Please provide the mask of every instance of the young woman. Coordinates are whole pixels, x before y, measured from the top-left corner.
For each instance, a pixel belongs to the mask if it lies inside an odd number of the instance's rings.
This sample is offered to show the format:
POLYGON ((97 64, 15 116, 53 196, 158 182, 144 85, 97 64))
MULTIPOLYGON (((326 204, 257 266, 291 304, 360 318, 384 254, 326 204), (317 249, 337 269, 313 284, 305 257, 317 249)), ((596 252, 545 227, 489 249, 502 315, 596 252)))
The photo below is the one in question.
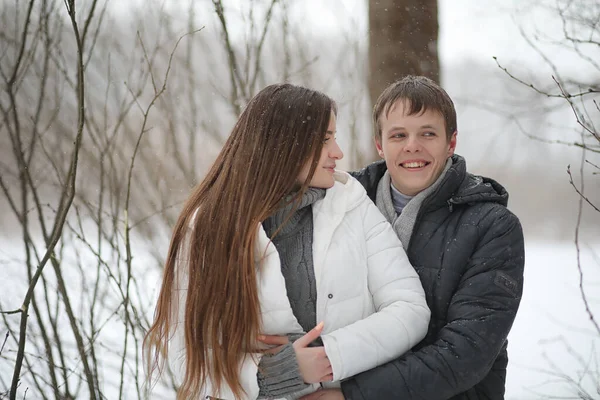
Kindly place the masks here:
POLYGON ((410 264, 394 231, 367 196, 361 185, 347 174, 335 170, 336 163, 343 155, 335 140, 336 108, 334 101, 320 92, 288 84, 267 86, 249 102, 208 174, 193 192, 185 205, 174 229, 153 324, 143 342, 152 372, 167 359, 181 381, 177 399, 223 398, 228 400, 287 397, 294 398, 315 390, 325 381, 338 381, 392 360, 411 348, 425 336, 430 315, 418 276, 410 264), (286 335, 291 342, 265 352, 265 335, 286 335))

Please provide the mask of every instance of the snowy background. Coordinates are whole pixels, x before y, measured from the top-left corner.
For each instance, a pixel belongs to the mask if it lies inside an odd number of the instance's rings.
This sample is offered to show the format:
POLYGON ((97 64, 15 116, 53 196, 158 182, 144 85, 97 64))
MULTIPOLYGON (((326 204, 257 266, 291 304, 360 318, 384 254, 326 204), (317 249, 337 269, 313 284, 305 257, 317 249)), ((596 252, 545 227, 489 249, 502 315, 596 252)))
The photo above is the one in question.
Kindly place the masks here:
MULTIPOLYGON (((568 164, 578 165, 582 153, 563 146, 537 143, 523 136, 513 124, 488 114, 486 122, 486 114, 468 102, 478 96, 473 92, 466 94, 461 90, 472 85, 480 87, 479 97, 494 101, 504 81, 497 75, 497 83, 491 83, 484 77, 481 81, 454 85, 453 76, 460 75, 460 66, 466 58, 493 70, 496 64, 492 57, 497 57, 503 66, 524 67, 540 77, 553 73, 522 37, 520 29, 531 32, 533 25, 546 32, 555 32, 557 23, 542 10, 530 6, 531 2, 503 1, 440 0, 440 53, 444 84, 459 101, 459 125, 469 124, 469 131, 460 130, 458 152, 465 155, 472 168, 496 177, 508 187, 511 198, 509 205, 524 221, 526 241, 525 287, 521 306, 509 338, 509 363, 506 392, 506 399, 513 400, 584 397, 577 388, 583 386, 593 398, 600 398, 600 339, 589 320, 580 292, 580 276, 574 239, 577 203, 574 199, 562 204, 555 200, 563 194, 572 195, 565 170, 568 164), (572 216, 572 226, 563 226, 557 234, 561 239, 543 234, 554 229, 545 223, 561 212, 572 216), (531 165, 547 167, 549 177, 537 183, 531 165), (467 113, 477 119, 476 124, 466 121, 467 113), (479 147, 465 145, 472 140, 479 141, 479 147), (511 169, 510 176, 502 171, 503 167, 511 169), (549 182, 553 183, 552 190, 545 189, 549 182), (525 188, 538 185, 534 191, 525 188)), ((600 312, 600 222, 598 213, 589 212, 582 221, 591 228, 582 245, 583 286, 596 313, 600 312)), ((593 74, 585 64, 559 48, 547 46, 548 55, 560 67, 579 77, 593 74)), ((566 137, 567 128, 548 127, 541 125, 533 131, 556 137, 566 137)), ((549 117, 558 121, 568 120, 569 114, 563 111, 549 117)), ((587 183, 597 189, 600 183, 597 176, 587 183)), ((510 86, 508 90, 520 91, 518 87, 510 86)), ((480 72, 474 70, 475 80, 480 72)))
MULTIPOLYGON (((582 151, 576 148, 533 141, 525 132, 551 139, 578 140, 579 134, 571 109, 546 100, 508 78, 493 60, 529 81, 551 85, 553 71, 522 35, 552 35, 558 31, 556 20, 540 2, 517 0, 439 0, 439 49, 442 83, 457 105, 459 131, 457 152, 465 157, 471 172, 492 176, 506 186, 511 196, 509 206, 522 220, 526 238, 525 290, 519 313, 509 339, 509 363, 506 399, 584 398, 579 389, 586 389, 592 398, 600 398, 600 338, 594 330, 580 295, 583 286, 593 311, 600 316, 600 215, 584 204, 581 223, 579 259, 574 242, 578 210, 578 197, 569 183, 566 168, 571 165, 578 185, 582 151)), ((138 277, 135 303, 149 319, 160 276, 159 266, 169 241, 168 218, 159 219, 158 210, 167 209, 175 213, 193 183, 201 177, 219 145, 219 136, 209 136, 214 130, 225 136, 234 119, 222 93, 227 93, 222 67, 227 62, 219 45, 219 26, 209 1, 199 2, 197 14, 190 18, 184 1, 166 0, 160 12, 140 1, 110 3, 111 29, 99 37, 122 58, 101 53, 95 62, 116 64, 109 80, 117 98, 129 94, 122 81, 133 86, 145 68, 139 47, 132 46, 138 28, 142 37, 171 45, 191 21, 194 28, 205 27, 196 39, 194 75, 198 89, 193 94, 199 109, 188 109, 191 97, 187 98, 189 81, 178 82, 187 70, 175 68, 169 97, 178 107, 170 108, 160 103, 159 116, 151 117, 147 145, 134 173, 140 183, 131 214, 136 223, 132 236, 133 251, 132 272, 138 277), (182 142, 171 148, 168 132, 182 132, 191 118, 193 130, 205 134, 196 144, 182 142), (168 164, 179 147, 191 152, 181 163, 193 170, 189 176, 168 164), (162 116, 180 115, 181 125, 168 126, 162 116), (134 73, 124 70, 134 64, 134 73)), ((339 129, 341 145, 346 152, 343 168, 355 168, 351 149, 370 146, 368 93, 365 82, 365 52, 368 41, 366 1, 342 0, 328 2, 311 0, 289 3, 290 28, 299 40, 290 47, 311 62, 309 73, 293 75, 291 80, 324 90, 340 103, 339 129), (353 123, 363 132, 356 145, 348 133, 353 123)), ((99 276, 102 305, 95 317, 102 371, 103 389, 117 397, 120 382, 110 377, 114 370, 139 371, 134 361, 137 342, 126 343, 131 359, 120 368, 123 331, 119 292, 125 280, 122 241, 117 255, 110 255, 101 264, 75 233, 86 231, 88 243, 103 242, 94 234, 95 225, 75 221, 63 241, 62 265, 74 304, 83 324, 92 297, 78 294, 99 276)), ((21 231, 5 204, 0 203, 0 303, 3 310, 19 308, 25 291, 21 231)), ((599 72, 548 39, 539 46, 564 75, 576 77, 597 77, 599 72)), ((227 2, 234 11, 230 15, 232 40, 242 44, 248 32, 241 12, 249 3, 239 0, 227 2)), ((0 353, 0 394, 9 387, 15 343, 11 338, 0 353)), ((98 164, 84 158, 81 187, 93 193, 100 191, 93 178, 98 164)), ((271 82, 282 67, 277 61, 278 50, 273 42, 266 55, 275 61, 264 63, 271 82)), ((66 379, 74 379, 82 368, 74 350, 66 354, 69 371, 66 379)), ((586 187, 598 198, 600 183, 598 176, 586 172, 586 187)), ((101 98, 104 82, 98 72, 87 91, 101 98)), ((43 364, 42 346, 29 346, 34 369, 43 364)), ((45 273, 51 294, 57 284, 48 267, 45 273)), ((133 375, 126 375, 125 394, 134 389, 133 375)), ((35 320, 30 317, 31 333, 38 333, 35 320)), ((118 142, 123 149, 131 150, 131 142, 118 142)), ((58 321, 67 326, 66 316, 61 311, 58 321)), ((121 219, 115 237, 122 235, 121 219)), ((0 346, 5 327, 0 327, 0 346)), ((58 293, 51 303, 58 303, 58 293)), ((129 152, 121 158, 129 160, 129 152)))

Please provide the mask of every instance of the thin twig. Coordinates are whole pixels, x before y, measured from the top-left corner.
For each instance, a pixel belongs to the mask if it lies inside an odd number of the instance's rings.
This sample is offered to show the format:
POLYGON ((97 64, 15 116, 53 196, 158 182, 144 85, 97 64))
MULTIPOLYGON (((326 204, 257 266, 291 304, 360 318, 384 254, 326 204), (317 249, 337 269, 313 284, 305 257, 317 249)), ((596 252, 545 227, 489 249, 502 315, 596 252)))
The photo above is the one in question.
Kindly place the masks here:
POLYGON ((591 88, 586 91, 574 94, 570 94, 565 92, 560 94, 556 94, 550 93, 544 90, 540 89, 531 83, 529 83, 519 78, 510 72, 507 68, 502 66, 498 61, 497 57, 493 57, 498 67, 507 74, 510 78, 523 85, 532 89, 538 93, 547 97, 552 98, 567 98, 565 99, 580 97, 595 93, 600 93, 600 91, 591 88))
MULTIPOLYGON (((591 322, 600 336, 600 327, 596 321, 593 313, 590 308, 586 293, 583 286, 583 272, 581 264, 581 254, 579 242, 579 235, 583 209, 583 200, 589 201, 583 194, 584 187, 583 174, 583 160, 585 153, 583 153, 580 171, 582 179, 582 192, 574 185, 569 164, 567 171, 569 175, 570 182, 580 196, 579 200, 577 222, 575 232, 575 239, 574 239, 577 255, 577 266, 579 274, 579 285, 581 296, 585 306, 585 308, 591 322)), ((596 207, 596 210, 600 211, 596 207)))
POLYGON ((12 315, 13 314, 21 313, 24 311, 21 309, 16 309, 18 310, 6 311, 0 311, 0 314, 12 315))
MULTIPOLYGON (((239 115, 241 111, 241 107, 238 96, 238 85, 242 91, 243 91, 243 81, 240 75, 239 68, 236 59, 234 50, 230 40, 226 21, 224 13, 224 8, 221 0, 213 0, 213 4, 221 25, 225 42, 225 45, 228 57, 230 81, 231 86, 230 103, 236 115, 239 115)), ((241 97, 245 97, 243 92, 241 97)))
POLYGON ((515 117, 509 118, 516 124, 520 132, 527 137, 533 140, 548 144, 557 144, 561 145, 577 147, 596 153, 600 153, 600 149, 596 149, 587 144, 583 142, 569 142, 556 139, 548 139, 531 134, 526 131, 523 127, 519 119, 515 117))
MULTIPOLYGON (((163 84, 159 91, 155 91, 155 95, 147 107, 143 114, 143 120, 139 135, 133 151, 129 168, 124 212, 125 214, 125 239, 127 274, 124 304, 125 321, 129 320, 129 289, 132 277, 132 257, 130 235, 131 229, 129 223, 129 208, 131 193, 132 179, 136 156, 139 150, 140 144, 145 132, 149 114, 154 105, 166 89, 174 55, 182 39, 186 37, 202 30, 203 28, 185 34, 179 37, 170 55, 168 64, 163 84)), ((120 374, 119 398, 122 398, 124 386, 124 371, 129 333, 129 324, 126 324, 125 330, 123 354, 121 359, 120 374)))
POLYGON ((153 66, 151 61, 149 57, 139 30, 137 32, 137 36, 139 41, 141 45, 142 51, 148 67, 151 80, 153 88, 155 93, 158 91, 157 85, 153 74, 152 71, 153 66))
POLYGON ((153 213, 152 213, 130 225, 130 230, 134 229, 138 226, 147 221, 153 217, 157 215, 163 214, 166 211, 172 208, 180 206, 184 202, 183 200, 172 204, 167 205, 153 213))
POLYGON ((565 99, 569 104, 576 118, 578 124, 595 138, 600 142, 600 135, 589 127, 581 120, 580 116, 575 107, 570 97, 568 97, 566 92, 560 82, 553 76, 552 78, 558 86, 565 99))
POLYGON ((582 200, 584 200, 592 207, 598 212, 600 212, 600 208, 593 204, 577 187, 574 183, 570 169, 570 164, 567 168, 567 172, 569 176, 569 183, 571 184, 582 200))
POLYGON ((29 32, 29 26, 31 18, 31 15, 35 0, 30 0, 25 21, 25 25, 22 32, 21 46, 19 51, 13 72, 8 82, 8 87, 12 86, 15 82, 17 78, 17 76, 21 63, 25 50, 27 41, 26 39, 29 32))
POLYGON ((260 68, 260 57, 262 50, 266 37, 271 19, 272 15, 273 9, 278 0, 272 0, 266 14, 262 32, 256 51, 255 57, 254 74, 252 79, 249 85, 249 90, 252 91, 255 85, 259 74, 260 68))
POLYGON ((9 332, 7 331, 5 335, 5 337, 1 347, 0 348, 0 355, 1 355, 3 351, 9 336, 9 332))
POLYGON ((597 169, 599 169, 600 171, 600 167, 597 165, 593 163, 588 160, 586 160, 584 161, 597 169))

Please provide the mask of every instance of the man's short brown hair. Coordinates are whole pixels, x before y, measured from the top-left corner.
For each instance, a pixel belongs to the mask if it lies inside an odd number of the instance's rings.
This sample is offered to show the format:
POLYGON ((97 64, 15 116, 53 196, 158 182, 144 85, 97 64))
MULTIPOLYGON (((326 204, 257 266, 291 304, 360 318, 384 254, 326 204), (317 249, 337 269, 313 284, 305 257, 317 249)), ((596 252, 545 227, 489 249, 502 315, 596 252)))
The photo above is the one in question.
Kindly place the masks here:
POLYGON ((409 75, 389 85, 381 94, 377 100, 373 109, 373 120, 375 132, 375 138, 380 142, 382 138, 381 122, 380 120, 383 113, 388 116, 391 108, 396 102, 400 100, 408 102, 409 110, 408 115, 416 115, 429 110, 439 112, 442 116, 445 122, 447 140, 450 140, 451 136, 457 129, 457 120, 455 107, 450 97, 445 90, 432 80, 423 76, 415 76, 409 75))

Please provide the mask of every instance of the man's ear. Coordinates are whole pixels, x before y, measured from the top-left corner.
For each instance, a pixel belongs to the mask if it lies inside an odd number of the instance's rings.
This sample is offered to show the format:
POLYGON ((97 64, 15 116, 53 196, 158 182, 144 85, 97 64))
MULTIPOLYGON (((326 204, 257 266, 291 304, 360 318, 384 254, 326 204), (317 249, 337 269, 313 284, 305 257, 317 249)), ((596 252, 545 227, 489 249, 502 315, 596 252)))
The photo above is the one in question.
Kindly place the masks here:
POLYGON ((375 138, 375 143, 377 151, 380 157, 384 159, 385 158, 384 153, 382 147, 382 146, 379 139, 375 138))
POLYGON ((448 153, 448 157, 450 157, 454 154, 457 143, 457 131, 454 131, 450 138, 449 145, 448 153))

